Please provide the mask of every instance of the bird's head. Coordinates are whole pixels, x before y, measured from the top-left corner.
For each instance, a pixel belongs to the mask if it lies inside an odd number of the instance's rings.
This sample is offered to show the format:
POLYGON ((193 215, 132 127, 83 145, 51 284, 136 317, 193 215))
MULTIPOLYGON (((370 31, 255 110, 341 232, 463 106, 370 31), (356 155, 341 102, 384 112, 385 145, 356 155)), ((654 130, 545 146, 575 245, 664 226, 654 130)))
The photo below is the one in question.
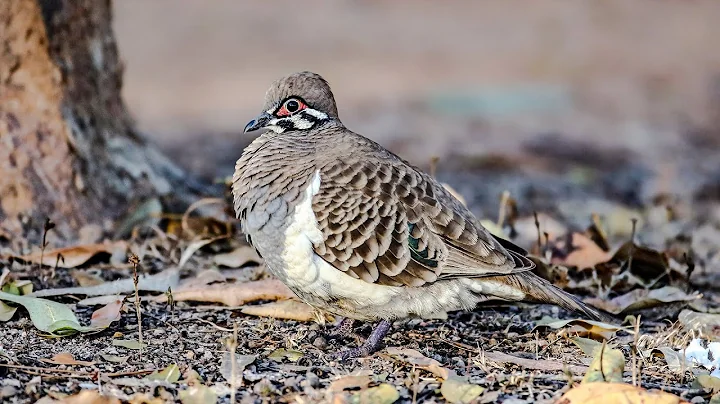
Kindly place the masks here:
POLYGON ((280 133, 287 131, 302 131, 311 129, 325 122, 338 119, 338 115, 334 97, 327 81, 317 74, 309 72, 299 72, 282 78, 274 82, 266 93, 263 111, 259 116, 249 122, 244 129, 245 133, 265 128, 280 133))

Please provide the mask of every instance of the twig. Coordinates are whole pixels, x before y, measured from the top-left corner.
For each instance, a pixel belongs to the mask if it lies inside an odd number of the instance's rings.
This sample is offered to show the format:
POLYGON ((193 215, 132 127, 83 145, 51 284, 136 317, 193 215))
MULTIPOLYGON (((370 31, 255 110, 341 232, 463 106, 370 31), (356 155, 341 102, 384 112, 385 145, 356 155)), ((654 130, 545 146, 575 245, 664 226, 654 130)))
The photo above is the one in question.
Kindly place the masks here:
POLYGON ((231 378, 230 382, 231 386, 231 393, 230 402, 235 404, 236 388, 236 378, 237 370, 236 357, 235 355, 238 344, 237 343, 237 339, 238 331, 236 322, 234 322, 233 327, 233 333, 232 338, 227 343, 230 356, 231 366, 231 378))
POLYGON ((138 333, 139 351, 140 359, 142 362, 143 352, 143 336, 142 332, 141 311, 140 303, 139 290, 138 286, 139 280, 138 270, 139 260, 138 256, 132 253, 131 253, 129 257, 129 261, 133 266, 133 280, 135 292, 135 302, 136 312, 138 323, 138 333))
POLYGON ((171 322, 174 323, 174 314, 175 302, 173 296, 172 291, 170 286, 168 286, 168 289, 166 293, 167 299, 167 303, 170 309, 171 315, 171 322))
POLYGON ((634 386, 639 386, 640 375, 640 371, 637 359, 638 343, 639 340, 641 315, 638 315, 635 319, 634 328, 633 346, 631 350, 632 356, 632 378, 634 386))
MULTIPOLYGON (((47 245, 47 236, 48 232, 54 228, 55 224, 48 218, 46 218, 43 229, 43 234, 41 248, 41 253, 39 266, 39 270, 42 270, 44 263, 44 252, 47 245)), ((54 268, 51 272, 50 279, 54 278, 55 274, 54 268)))
POLYGON ((630 243, 630 247, 628 253, 629 257, 628 260, 627 271, 631 271, 632 266, 632 262, 634 250, 635 242, 635 235, 636 231, 637 219, 636 218, 632 218, 631 220, 632 224, 632 229, 630 243))
POLYGON ((497 226, 502 229, 504 224, 506 213, 506 208, 510 197, 510 193, 507 189, 502 193, 501 197, 498 215, 497 226))
MULTIPOLYGON (((95 378, 99 372, 88 372, 71 369, 47 368, 31 366, 10 364, 1 364, 0 367, 4 367, 33 372, 50 372, 71 374, 77 376, 95 378)), ((104 376, 111 377, 130 376, 146 374, 150 374, 158 369, 143 369, 143 370, 120 372, 110 373, 104 374, 104 376)))
POLYGON ((533 211, 534 221, 535 226, 537 231, 537 241, 538 255, 542 256, 542 247, 541 232, 539 220, 537 211, 533 211))

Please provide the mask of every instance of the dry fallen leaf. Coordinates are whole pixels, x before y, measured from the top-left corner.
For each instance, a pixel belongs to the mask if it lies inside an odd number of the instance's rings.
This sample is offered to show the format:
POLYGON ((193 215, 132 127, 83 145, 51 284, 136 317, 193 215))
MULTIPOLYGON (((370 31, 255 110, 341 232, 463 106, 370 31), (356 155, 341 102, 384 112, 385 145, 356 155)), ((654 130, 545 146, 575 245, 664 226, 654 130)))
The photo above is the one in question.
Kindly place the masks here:
POLYGON ((315 309, 303 302, 292 299, 290 300, 285 300, 258 305, 246 306, 240 310, 243 314, 261 317, 267 317, 271 318, 293 320, 307 322, 316 320, 316 313, 315 309))
POLYGON ((678 320, 686 329, 699 331, 704 335, 713 335, 717 336, 720 335, 720 314, 701 313, 686 309, 682 310, 678 316, 678 320))
POLYGON ((560 242, 555 248, 569 252, 563 257, 553 257, 552 263, 583 269, 584 268, 591 268, 598 264, 610 260, 612 256, 608 252, 604 251, 592 240, 585 235, 580 233, 572 233, 570 238, 571 246, 564 245, 565 241, 560 242))
POLYGON ((120 312, 123 305, 123 299, 121 298, 111 302, 92 313, 90 324, 91 327, 100 328, 106 328, 113 322, 119 320, 121 316, 120 312))
POLYGON ((543 317, 541 320, 537 321, 535 328, 532 330, 542 327, 548 327, 552 329, 560 329, 569 326, 569 328, 563 331, 567 334, 582 336, 590 336, 599 337, 605 339, 610 339, 617 331, 622 329, 622 327, 598 321, 579 319, 559 320, 548 317, 543 317))
POLYGON ((304 356, 303 352, 295 350, 288 350, 281 348, 275 350, 268 355, 268 359, 271 359, 277 362, 281 362, 286 359, 292 362, 296 362, 304 356))
MULTIPOLYGON (((221 303, 229 306, 236 307, 252 301, 263 300, 289 299, 295 296, 281 281, 274 279, 263 280, 238 284, 217 284, 199 287, 200 288, 173 290, 173 299, 176 301, 195 301, 221 303)), ((167 296, 161 295, 155 298, 158 301, 167 301, 167 296)))
POLYGON ((41 359, 42 362, 59 365, 72 365, 87 366, 91 366, 95 364, 95 362, 81 361, 76 360, 72 354, 68 352, 63 352, 55 355, 50 359, 41 359))
POLYGON ((101 277, 96 274, 89 271, 81 270, 71 270, 70 274, 80 287, 84 287, 93 286, 101 284, 105 282, 101 277))
POLYGON ((666 286, 661 288, 652 290, 640 289, 636 289, 612 299, 589 298, 585 300, 594 306, 614 314, 622 314, 644 309, 655 307, 664 304, 669 303, 688 302, 699 299, 703 295, 695 294, 688 294, 678 288, 671 286, 666 286))
POLYGON ((442 395, 449 403, 469 403, 474 401, 485 389, 478 385, 468 383, 460 377, 456 375, 453 375, 443 382, 440 389, 442 395))
MULTIPOLYGON (((94 286, 47 289, 40 290, 31 294, 31 296, 40 297, 77 294, 90 296, 111 295, 115 295, 133 292, 135 288, 132 277, 109 282, 94 286)), ((174 290, 177 286, 179 282, 179 271, 176 269, 167 269, 159 273, 151 275, 141 275, 139 278, 138 289, 142 291, 165 292, 170 286, 174 290)))
POLYGON ((536 360, 532 359, 523 358, 501 352, 485 352, 483 357, 499 364, 504 364, 508 363, 520 366, 525 369, 531 369, 545 371, 547 372, 569 370, 571 373, 580 375, 585 374, 587 370, 587 366, 577 365, 569 365, 563 362, 555 360, 541 359, 536 360))
MULTIPOLYGON (((256 355, 236 355, 234 356, 235 362, 235 385, 239 386, 243 384, 243 377, 242 375, 245 367, 253 363, 257 357, 256 355)), ((230 352, 224 352, 220 367, 220 371, 223 377, 230 383, 232 383, 233 375, 233 370, 231 356, 230 352)))
POLYGON ((201 384, 193 384, 186 389, 178 392, 178 397, 182 404, 215 404, 218 398, 213 389, 201 384))
POLYGON ((384 383, 375 387, 366 389, 356 393, 351 397, 350 402, 352 404, 363 404, 367 403, 380 404, 391 404, 399 399, 400 395, 394 386, 384 383))
POLYGON ((413 365, 417 368, 428 371, 437 377, 444 380, 441 386, 441 393, 448 402, 455 403, 468 403, 474 400, 484 391, 484 387, 469 383, 463 378, 457 375, 453 370, 443 367, 441 363, 434 359, 428 358, 418 351, 413 349, 406 348, 388 347, 385 351, 390 355, 413 365))
POLYGON ((672 394, 660 391, 649 391, 642 388, 628 384, 618 383, 583 383, 565 393, 557 402, 559 404, 641 404, 645 403, 662 404, 689 404, 689 403, 672 394))
POLYGON ((677 351, 670 347, 661 347, 653 349, 653 353, 657 352, 661 354, 664 358, 670 370, 677 374, 681 374, 691 368, 691 364, 686 361, 682 353, 677 351))
POLYGON ((127 243, 124 241, 114 241, 116 242, 101 243, 85 245, 80 245, 55 249, 47 249, 43 252, 39 249, 31 254, 23 255, 15 255, 14 258, 27 262, 39 264, 42 255, 43 265, 54 267, 56 263, 59 268, 73 268, 83 264, 98 254, 104 253, 110 255, 117 251, 123 251, 127 250, 127 243), (62 259, 58 261, 58 255, 62 255, 62 259))
POLYGON ((171 383, 177 382, 180 378, 181 374, 179 369, 176 364, 171 364, 161 371, 156 371, 146 377, 146 379, 156 381, 163 381, 171 383))
POLYGON ((217 265, 232 268, 239 268, 251 264, 258 264, 262 262, 262 260, 257 253, 255 249, 249 246, 241 246, 228 253, 218 254, 213 257, 213 262, 217 265))
POLYGON ((347 389, 363 389, 367 388, 372 381, 371 377, 367 375, 345 375, 331 382, 328 390, 332 393, 338 393, 343 391, 347 389))
POLYGON ((60 400, 55 400, 47 401, 48 403, 69 404, 120 404, 121 402, 117 397, 109 397, 101 395, 97 390, 84 390, 79 393, 74 395, 68 396, 60 400))
POLYGON ((583 380, 583 383, 602 382, 613 382, 622 383, 622 378, 625 365, 625 360, 624 356, 620 350, 608 347, 604 342, 601 347, 595 350, 595 355, 583 380))

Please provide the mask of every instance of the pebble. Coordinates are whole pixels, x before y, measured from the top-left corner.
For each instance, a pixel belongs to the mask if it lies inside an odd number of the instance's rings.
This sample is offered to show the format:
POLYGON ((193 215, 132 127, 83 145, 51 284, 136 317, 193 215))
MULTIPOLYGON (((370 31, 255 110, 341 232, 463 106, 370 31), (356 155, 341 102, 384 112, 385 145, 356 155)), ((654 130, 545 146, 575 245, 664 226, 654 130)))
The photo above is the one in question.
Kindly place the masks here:
POLYGON ((327 347, 327 342, 324 337, 320 337, 322 336, 315 338, 312 345, 320 349, 323 349, 327 347))

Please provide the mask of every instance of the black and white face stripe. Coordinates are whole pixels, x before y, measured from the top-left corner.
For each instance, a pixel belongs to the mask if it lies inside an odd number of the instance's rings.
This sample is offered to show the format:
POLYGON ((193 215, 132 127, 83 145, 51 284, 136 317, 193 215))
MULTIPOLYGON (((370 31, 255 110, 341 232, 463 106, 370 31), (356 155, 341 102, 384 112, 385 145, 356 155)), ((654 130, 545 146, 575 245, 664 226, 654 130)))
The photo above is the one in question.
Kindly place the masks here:
POLYGON ((275 118, 269 121, 266 127, 277 133, 282 133, 286 131, 293 131, 308 130, 329 119, 328 115, 322 112, 310 108, 306 108, 290 116, 285 117, 275 118))
POLYGON ((267 111, 267 114, 273 117, 265 126, 279 134, 285 131, 299 131, 311 129, 320 123, 329 119, 328 115, 320 111, 311 108, 303 98, 296 96, 290 96, 279 103, 273 108, 267 111))

